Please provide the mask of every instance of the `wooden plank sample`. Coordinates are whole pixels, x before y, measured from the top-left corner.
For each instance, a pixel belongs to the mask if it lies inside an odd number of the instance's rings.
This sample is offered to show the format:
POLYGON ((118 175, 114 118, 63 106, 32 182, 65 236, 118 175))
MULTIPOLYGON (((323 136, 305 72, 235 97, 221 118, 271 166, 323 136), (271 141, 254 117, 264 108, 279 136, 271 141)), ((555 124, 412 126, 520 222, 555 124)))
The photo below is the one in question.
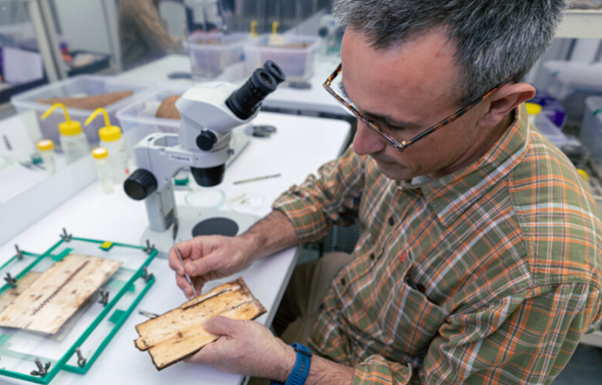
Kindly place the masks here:
POLYGON ((249 290, 243 279, 239 279, 219 286, 204 295, 198 297, 198 301, 194 298, 177 308, 157 317, 136 326, 136 330, 140 336, 135 342, 135 346, 142 351, 148 350, 154 364, 159 371, 192 355, 208 344, 216 340, 217 336, 206 331, 202 326, 203 322, 219 315, 238 320, 252 320, 265 313, 265 309, 249 290))
POLYGON ((16 298, 0 315, 0 326, 18 328, 51 334, 55 334, 60 328, 78 309, 90 297, 118 270, 121 262, 109 260, 97 257, 74 254, 70 254, 54 264, 16 298))
POLYGON ((31 271, 17 281, 17 287, 8 289, 0 295, 0 313, 11 304, 13 303, 15 299, 19 297, 23 292, 26 289, 42 275, 42 273, 31 271))

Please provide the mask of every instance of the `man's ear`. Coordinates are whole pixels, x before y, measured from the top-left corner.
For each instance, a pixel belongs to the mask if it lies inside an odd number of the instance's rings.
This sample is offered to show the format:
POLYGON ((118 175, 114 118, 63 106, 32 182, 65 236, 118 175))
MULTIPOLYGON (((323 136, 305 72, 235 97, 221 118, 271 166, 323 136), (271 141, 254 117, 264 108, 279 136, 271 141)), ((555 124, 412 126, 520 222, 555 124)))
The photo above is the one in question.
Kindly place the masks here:
POLYGON ((507 84, 488 97, 489 103, 489 109, 479 122, 480 126, 492 127, 496 125, 514 109, 522 103, 533 98, 535 96, 536 90, 532 85, 525 83, 518 83, 514 84, 507 84))

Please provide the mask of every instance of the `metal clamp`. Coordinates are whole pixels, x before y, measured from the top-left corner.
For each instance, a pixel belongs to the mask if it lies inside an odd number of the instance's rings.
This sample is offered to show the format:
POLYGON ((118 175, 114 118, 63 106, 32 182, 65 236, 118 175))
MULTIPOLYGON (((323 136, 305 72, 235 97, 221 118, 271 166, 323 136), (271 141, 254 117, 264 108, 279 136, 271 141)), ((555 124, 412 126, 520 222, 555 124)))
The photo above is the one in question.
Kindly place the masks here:
POLYGON ((37 367, 37 370, 33 370, 30 374, 34 376, 45 376, 48 372, 49 367, 51 366, 51 362, 47 362, 44 366, 42 363, 37 357, 34 361, 37 367))
POLYGON ((76 354, 78 358, 77 363, 79 367, 84 367, 86 364, 87 360, 86 360, 81 352, 80 348, 79 347, 75 349, 76 354))
POLYGON ((20 250, 18 245, 16 243, 15 245, 16 253, 17 253, 16 255, 18 259, 22 259, 24 255, 22 251, 20 250))
POLYGON ((65 228, 63 228, 63 234, 60 234, 60 238, 61 237, 63 241, 68 242, 71 240, 72 236, 72 234, 68 234, 65 228))
POLYGON ((105 306, 108 304, 109 300, 109 291, 101 288, 99 293, 100 295, 100 300, 97 302, 105 306))
POLYGON ((146 242, 146 247, 142 250, 149 255, 155 250, 155 246, 153 243, 151 246, 150 240, 147 239, 146 242))
POLYGON ((148 272, 147 266, 143 266, 143 274, 141 275, 141 279, 142 277, 146 283, 149 283, 147 282, 155 276, 153 274, 148 272))
POLYGON ((7 272, 5 277, 4 278, 4 279, 8 285, 9 285, 13 288, 15 288, 18 286, 16 285, 17 279, 11 276, 10 272, 7 272))

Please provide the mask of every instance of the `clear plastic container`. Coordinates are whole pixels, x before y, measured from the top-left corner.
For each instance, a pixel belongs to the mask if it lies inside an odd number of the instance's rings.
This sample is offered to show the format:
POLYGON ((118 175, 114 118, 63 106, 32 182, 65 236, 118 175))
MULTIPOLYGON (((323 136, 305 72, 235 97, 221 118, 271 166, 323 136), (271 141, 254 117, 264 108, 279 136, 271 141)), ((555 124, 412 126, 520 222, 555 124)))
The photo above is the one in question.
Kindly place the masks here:
POLYGON ((270 34, 259 35, 257 40, 249 44, 246 44, 244 48, 245 56, 245 65, 247 73, 250 74, 257 68, 262 66, 268 60, 272 60, 282 69, 286 76, 286 81, 306 81, 312 76, 314 69, 314 59, 320 40, 318 37, 311 36, 289 35, 278 35, 283 40, 279 43, 270 45, 270 34))
POLYGON ((594 163, 599 166, 602 166, 602 97, 590 97, 585 100, 586 108, 580 132, 580 140, 590 151, 591 158, 594 163))
POLYGON ((572 62, 567 62, 562 65, 556 62, 548 62, 543 65, 549 75, 549 81, 548 92, 558 100, 565 108, 567 115, 567 119, 566 126, 578 128, 581 124, 585 108, 585 98, 592 96, 602 96, 602 64, 598 63, 572 62))
POLYGON ((174 95, 183 95, 187 90, 191 88, 191 84, 167 84, 158 89, 148 93, 137 101, 117 111, 116 116, 123 133, 129 152, 133 154, 133 149, 136 144, 147 136, 154 133, 178 133, 181 121, 176 119, 156 118, 157 111, 163 100, 168 97, 174 95))
POLYGON ((56 171, 56 156, 54 148, 54 144, 52 140, 45 139, 37 142, 37 147, 39 151, 43 161, 43 165, 46 170, 47 174, 54 174, 56 171))
POLYGON ((213 79, 224 73, 228 67, 244 60, 244 44, 252 37, 246 33, 237 33, 226 35, 215 33, 208 34, 195 34, 190 36, 188 40, 189 44, 189 54, 191 62, 192 76, 194 80, 202 80, 213 79))
MULTIPOLYGON (((11 102, 19 113, 31 110, 35 110, 39 119, 45 111, 49 108, 48 104, 37 103, 37 100, 58 97, 80 97, 122 91, 134 91, 133 95, 110 104, 105 107, 111 119, 115 119, 115 114, 117 110, 132 102, 141 93, 154 87, 151 83, 107 76, 93 75, 81 75, 61 81, 43 86, 30 91, 18 94, 11 98, 11 102)), ((40 121, 40 128, 44 137, 59 142, 59 133, 56 126, 62 122, 62 116, 54 114, 43 121, 40 121)), ((98 143, 98 131, 102 126, 102 122, 98 121, 84 128, 84 132, 90 143, 98 143)), ((69 112, 74 120, 84 121, 94 110, 69 108, 69 112)))
POLYGON ((548 117, 542 114, 538 114, 534 120, 534 124, 541 133, 545 136, 555 145, 559 148, 563 146, 568 143, 568 139, 566 135, 551 122, 548 117))
POLYGON ((100 182, 104 192, 107 194, 110 194, 114 192, 114 188, 113 177, 111 167, 108 160, 108 153, 107 149, 102 147, 98 147, 91 151, 92 155, 95 160, 97 170, 100 182))

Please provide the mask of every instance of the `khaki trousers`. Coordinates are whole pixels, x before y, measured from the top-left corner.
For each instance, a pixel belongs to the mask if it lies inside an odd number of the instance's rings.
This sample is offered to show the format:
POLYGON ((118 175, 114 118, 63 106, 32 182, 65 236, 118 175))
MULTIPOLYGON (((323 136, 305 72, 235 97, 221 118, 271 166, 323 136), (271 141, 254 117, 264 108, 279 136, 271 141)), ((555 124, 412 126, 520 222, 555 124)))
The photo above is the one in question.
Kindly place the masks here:
MULTIPOLYGON (((336 275, 350 260, 350 254, 338 252, 326 254, 319 259, 297 266, 286 289, 272 325, 275 332, 285 343, 290 344, 297 342, 307 345, 318 316, 321 310, 321 305, 332 280, 336 275)), ((248 385, 269 385, 269 379, 251 378, 248 385)))

